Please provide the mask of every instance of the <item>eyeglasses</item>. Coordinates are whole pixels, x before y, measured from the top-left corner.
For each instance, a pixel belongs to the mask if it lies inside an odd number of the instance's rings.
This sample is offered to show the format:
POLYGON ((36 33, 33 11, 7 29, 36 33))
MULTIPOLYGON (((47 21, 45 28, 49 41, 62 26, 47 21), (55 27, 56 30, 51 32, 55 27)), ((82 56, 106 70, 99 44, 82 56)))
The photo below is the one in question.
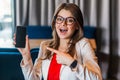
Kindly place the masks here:
POLYGON ((74 17, 70 17, 64 18, 62 16, 58 16, 55 18, 55 22, 59 24, 60 24, 64 21, 65 21, 67 25, 71 25, 72 24, 76 21, 74 17))

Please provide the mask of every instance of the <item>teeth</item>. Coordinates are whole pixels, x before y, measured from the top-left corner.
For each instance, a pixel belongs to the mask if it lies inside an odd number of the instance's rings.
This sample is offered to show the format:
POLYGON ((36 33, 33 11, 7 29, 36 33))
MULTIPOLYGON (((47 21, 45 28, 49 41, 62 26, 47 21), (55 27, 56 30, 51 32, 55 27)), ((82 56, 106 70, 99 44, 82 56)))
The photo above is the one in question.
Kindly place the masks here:
POLYGON ((59 30, 62 32, 66 32, 68 30, 62 29, 59 30))

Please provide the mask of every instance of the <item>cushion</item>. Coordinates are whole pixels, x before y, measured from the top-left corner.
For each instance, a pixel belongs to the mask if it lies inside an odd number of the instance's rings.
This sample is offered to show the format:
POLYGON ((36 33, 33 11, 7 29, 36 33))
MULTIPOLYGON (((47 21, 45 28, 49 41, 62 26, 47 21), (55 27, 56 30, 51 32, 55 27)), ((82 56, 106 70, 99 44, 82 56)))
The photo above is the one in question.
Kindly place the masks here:
MULTIPOLYGON (((28 34, 30 39, 51 39, 52 37, 52 30, 50 26, 27 26, 27 34, 28 34)), ((96 35, 96 27, 92 26, 85 26, 83 27, 84 31, 84 37, 89 38, 95 38, 96 37, 95 33, 96 35)))

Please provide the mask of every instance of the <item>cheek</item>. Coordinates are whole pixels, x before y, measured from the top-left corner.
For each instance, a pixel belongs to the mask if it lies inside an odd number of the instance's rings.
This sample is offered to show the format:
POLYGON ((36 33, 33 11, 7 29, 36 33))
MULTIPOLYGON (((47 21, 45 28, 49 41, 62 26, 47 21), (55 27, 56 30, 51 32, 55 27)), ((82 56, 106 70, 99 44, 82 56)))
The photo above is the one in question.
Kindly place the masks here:
POLYGON ((71 30, 72 30, 76 29, 73 27, 68 28, 71 30))
POLYGON ((55 26, 57 29, 60 25, 59 24, 55 24, 55 26))
POLYGON ((55 28, 58 33, 59 27, 59 25, 57 24, 55 24, 55 28))
POLYGON ((69 26, 69 32, 72 34, 77 30, 75 26, 71 26, 70 28, 69 26))
POLYGON ((75 26, 71 26, 68 28, 72 31, 76 30, 76 27, 75 26))

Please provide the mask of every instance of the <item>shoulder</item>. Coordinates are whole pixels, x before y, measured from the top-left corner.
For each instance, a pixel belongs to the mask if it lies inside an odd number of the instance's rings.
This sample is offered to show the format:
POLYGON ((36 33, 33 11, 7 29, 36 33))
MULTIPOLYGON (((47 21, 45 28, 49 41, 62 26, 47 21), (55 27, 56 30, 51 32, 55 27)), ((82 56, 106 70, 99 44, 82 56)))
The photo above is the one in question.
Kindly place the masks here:
POLYGON ((84 37, 85 38, 83 38, 76 43, 76 46, 80 46, 83 47, 87 44, 91 44, 89 43, 89 39, 88 39, 84 37))
POLYGON ((83 52, 81 53, 91 52, 92 51, 93 53, 93 49, 89 41, 90 40, 86 38, 82 38, 81 40, 77 42, 75 47, 76 47, 77 52, 83 52))
POLYGON ((52 38, 51 40, 45 40, 40 43, 40 48, 44 49, 46 47, 52 42, 52 38))
POLYGON ((50 43, 54 40, 50 39, 49 40, 45 40, 40 43, 40 50, 42 50, 42 52, 46 50, 46 47, 50 45, 50 43))
POLYGON ((95 53, 89 41, 89 39, 85 38, 82 39, 76 43, 76 48, 77 52, 82 54, 85 55, 89 55, 89 57, 92 56, 96 55, 95 54, 95 53))
POLYGON ((45 51, 46 53, 46 48, 52 40, 45 40, 41 42, 40 45, 39 49, 39 53, 38 57, 42 56, 43 58, 45 51))

